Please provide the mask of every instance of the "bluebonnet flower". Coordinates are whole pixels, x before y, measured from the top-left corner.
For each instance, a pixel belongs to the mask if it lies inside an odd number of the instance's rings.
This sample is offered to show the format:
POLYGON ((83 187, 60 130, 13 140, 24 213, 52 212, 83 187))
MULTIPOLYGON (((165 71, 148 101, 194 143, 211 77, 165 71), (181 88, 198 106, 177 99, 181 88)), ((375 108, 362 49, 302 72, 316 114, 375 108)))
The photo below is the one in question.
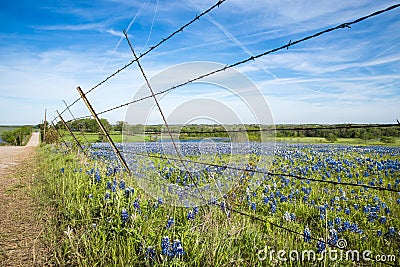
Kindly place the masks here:
POLYGON ((346 213, 344 214, 350 215, 351 211, 349 208, 346 208, 344 212, 346 213))
POLYGON ((191 209, 188 213, 187 218, 189 220, 193 220, 195 217, 195 215, 194 215, 192 210, 191 209))
POLYGON ((387 235, 393 237, 395 234, 395 228, 393 227, 389 227, 388 232, 387 234, 389 234, 387 235))
POLYGON ((271 209, 271 211, 274 215, 276 212, 276 207, 277 209, 276 205, 275 205, 271 203, 270 207, 271 209))
POLYGON ((334 229, 330 229, 329 239, 328 240, 328 244, 332 246, 335 246, 338 240, 338 232, 334 229))
POLYGON ((196 205, 194 208, 193 206, 193 214, 196 215, 199 213, 199 209, 196 205))
POLYGON ((168 219, 166 227, 168 230, 172 225, 173 227, 174 221, 174 220, 172 217, 168 219))
POLYGON ((170 241, 168 236, 164 236, 162 239, 161 244, 162 254, 165 255, 169 255, 170 247, 171 246, 170 241))
POLYGON ((125 181, 123 180, 121 180, 119 184, 119 188, 123 190, 124 188, 125 190, 125 181))
POLYGON ((140 205, 139 200, 140 202, 139 198, 136 198, 133 204, 135 211, 139 211, 140 213, 140 205))
POLYGON ((373 222, 378 219, 378 214, 375 212, 370 212, 368 216, 368 222, 373 222))
POLYGON ((101 178, 100 173, 96 171, 95 176, 94 174, 94 179, 95 183, 100 183, 101 182, 101 178))
POLYGON ((307 226, 304 231, 304 242, 310 243, 311 241, 311 232, 307 226))
POLYGON ((370 212, 371 209, 370 206, 364 206, 363 209, 363 213, 367 213, 366 214, 370 212))
POLYGON ((320 215, 320 219, 324 219, 325 217, 326 211, 326 207, 322 205, 320 206, 319 207, 320 215))
POLYGON ((107 189, 111 190, 112 186, 112 183, 109 181, 107 181, 106 188, 107 189))
POLYGON ((359 232, 358 224, 356 223, 354 223, 350 225, 349 229, 350 231, 355 233, 359 232))
POLYGON ((126 223, 129 218, 129 214, 127 210, 124 208, 123 207, 121 214, 121 218, 123 223, 126 223))
POLYGON ((385 213, 388 214, 391 212, 389 207, 385 207, 385 213))
POLYGON ((344 222, 343 223, 343 227, 342 225, 343 230, 347 230, 350 229, 350 222, 346 221, 344 222))
POLYGON ((291 217, 289 212, 287 211, 285 211, 284 215, 284 219, 289 222, 291 221, 291 217))
POLYGON ((148 259, 154 260, 154 259, 156 255, 156 253, 153 247, 149 246, 148 248, 147 246, 145 253, 145 257, 148 259))
POLYGON ((317 246, 317 252, 320 253, 324 252, 326 247, 326 245, 323 239, 321 237, 318 241, 317 246))
POLYGON ((185 252, 180 241, 177 239, 176 239, 173 244, 172 247, 172 253, 171 253, 173 257, 177 256, 181 256, 186 253, 185 252))
POLYGON ((129 198, 131 194, 132 196, 134 193, 134 189, 129 187, 130 188, 126 188, 124 191, 124 194, 126 198, 129 198))

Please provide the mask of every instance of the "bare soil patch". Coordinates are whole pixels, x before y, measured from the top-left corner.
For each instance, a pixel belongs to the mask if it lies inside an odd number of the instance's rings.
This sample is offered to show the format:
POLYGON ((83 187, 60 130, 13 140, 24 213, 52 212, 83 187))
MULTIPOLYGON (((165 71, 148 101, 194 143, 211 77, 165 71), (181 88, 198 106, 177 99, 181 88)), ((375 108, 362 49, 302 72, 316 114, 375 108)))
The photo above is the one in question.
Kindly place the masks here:
POLYGON ((40 237, 44 226, 38 213, 38 207, 32 195, 32 186, 35 176, 38 159, 36 151, 36 147, 39 143, 39 134, 34 132, 27 146, 23 147, 4 146, 0 147, 0 266, 42 266, 46 264, 46 249, 40 241, 40 237))

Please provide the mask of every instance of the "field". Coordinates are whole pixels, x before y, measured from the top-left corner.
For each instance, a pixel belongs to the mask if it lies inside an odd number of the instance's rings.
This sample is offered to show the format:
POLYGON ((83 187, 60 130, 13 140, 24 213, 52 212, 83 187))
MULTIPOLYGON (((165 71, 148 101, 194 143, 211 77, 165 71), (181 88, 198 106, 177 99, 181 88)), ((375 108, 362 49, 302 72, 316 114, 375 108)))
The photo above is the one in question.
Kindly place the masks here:
POLYGON ((48 236, 56 249, 53 260, 58 265, 97 266, 297 266, 325 265, 349 266, 353 265, 374 266, 399 264, 400 250, 400 194, 389 190, 400 190, 400 148, 383 146, 354 146, 319 144, 279 144, 275 147, 269 144, 237 144, 237 148, 221 143, 195 145, 190 143, 179 145, 185 164, 174 154, 171 144, 156 143, 119 144, 132 173, 125 173, 106 143, 93 144, 90 150, 92 159, 88 160, 77 154, 67 154, 57 147, 47 146, 41 148, 43 187, 39 195, 53 215, 53 227, 48 227, 48 236))

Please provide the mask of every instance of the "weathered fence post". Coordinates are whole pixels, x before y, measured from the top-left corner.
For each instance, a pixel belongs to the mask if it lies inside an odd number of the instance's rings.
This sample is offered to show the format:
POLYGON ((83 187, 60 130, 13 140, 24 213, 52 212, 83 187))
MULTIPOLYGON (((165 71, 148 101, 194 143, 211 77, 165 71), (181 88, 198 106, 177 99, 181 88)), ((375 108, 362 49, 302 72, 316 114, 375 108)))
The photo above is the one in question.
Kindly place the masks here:
POLYGON ((95 112, 93 108, 80 87, 76 87, 81 97, 85 103, 92 115, 95 119, 101 130, 106 137, 108 141, 112 147, 117 156, 117 157, 127 172, 131 172, 125 160, 122 156, 120 152, 111 138, 104 126, 95 112))
POLYGON ((82 146, 73 133, 67 124, 64 120, 60 113, 58 111, 58 110, 56 111, 63 124, 66 128, 77 144, 83 153, 87 156, 86 152, 85 151, 82 146))

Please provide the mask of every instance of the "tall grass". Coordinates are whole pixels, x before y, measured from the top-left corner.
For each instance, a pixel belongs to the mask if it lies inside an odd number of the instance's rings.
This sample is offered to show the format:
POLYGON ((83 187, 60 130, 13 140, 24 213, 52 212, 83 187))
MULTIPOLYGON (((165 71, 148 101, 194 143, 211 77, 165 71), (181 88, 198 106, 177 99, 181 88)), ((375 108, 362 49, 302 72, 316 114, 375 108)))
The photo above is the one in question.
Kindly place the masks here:
MULTIPOLYGON (((304 237, 236 213, 228 214, 218 206, 199 207, 199 211, 192 219, 188 219, 188 212, 194 208, 172 207, 150 197, 141 189, 137 187, 134 179, 123 172, 110 173, 107 169, 110 165, 103 162, 88 160, 76 154, 67 154, 50 145, 40 148, 41 167, 43 180, 38 195, 49 217, 48 235, 54 250, 51 263, 62 266, 265 266, 269 265, 302 266, 321 264, 321 262, 300 261, 280 261, 276 259, 276 252, 280 250, 317 250, 317 241, 304 242, 304 237), (184 251, 183 255, 164 255, 162 249, 162 240, 167 235, 172 242, 177 239, 181 242, 184 251), (126 182, 125 188, 134 188, 127 197, 124 189, 119 188, 121 179, 126 182), (115 179, 116 191, 107 189, 107 181, 113 185, 115 179), (169 218, 174 218, 173 226, 166 228, 169 218), (128 213, 128 218, 124 218, 122 212, 125 208, 128 213), (275 252, 275 259, 270 260, 271 250, 275 252)), ((312 233, 312 237, 327 240, 329 236, 327 223, 338 217, 358 225, 363 234, 347 231, 340 234, 340 238, 346 238, 348 249, 370 250, 376 253, 394 254, 399 257, 400 237, 376 236, 377 229, 382 229, 385 235, 389 226, 394 226, 399 231, 399 224, 400 205, 395 202, 400 196, 390 192, 376 192, 355 188, 355 193, 349 193, 353 188, 340 187, 331 185, 304 182, 275 178, 265 182, 248 196, 244 187, 237 191, 243 193, 228 204, 245 213, 250 214, 301 233, 308 227, 312 233), (387 224, 369 223, 362 211, 363 206, 374 203, 375 196, 391 207, 391 213, 387 215, 387 224), (270 205, 262 202, 269 193, 278 191, 286 196, 295 191, 292 199, 281 202, 277 196, 277 210, 273 211, 270 205), (329 203, 332 197, 347 194, 347 200, 341 199, 334 204, 342 210, 328 210, 323 220, 318 206, 329 203), (308 195, 309 200, 304 202, 302 188, 313 188, 308 195), (349 216, 342 211, 355 204, 359 205, 359 209, 351 209, 349 216), (285 219, 285 212, 296 214, 292 221, 285 219)), ((273 166, 277 170, 284 165, 293 169, 306 166, 304 160, 292 163, 283 158, 278 158, 273 166)), ((345 259, 334 261, 328 259, 324 264, 352 265, 351 261, 345 259)), ((386 179, 392 182, 400 175, 396 172, 386 179)), ((353 158, 358 157, 357 153, 349 153, 345 158, 353 158)), ((363 172, 362 166, 352 172, 363 172)), ((305 154, 311 157, 311 152, 304 150, 305 154)), ((384 160, 391 155, 382 155, 384 160)))

